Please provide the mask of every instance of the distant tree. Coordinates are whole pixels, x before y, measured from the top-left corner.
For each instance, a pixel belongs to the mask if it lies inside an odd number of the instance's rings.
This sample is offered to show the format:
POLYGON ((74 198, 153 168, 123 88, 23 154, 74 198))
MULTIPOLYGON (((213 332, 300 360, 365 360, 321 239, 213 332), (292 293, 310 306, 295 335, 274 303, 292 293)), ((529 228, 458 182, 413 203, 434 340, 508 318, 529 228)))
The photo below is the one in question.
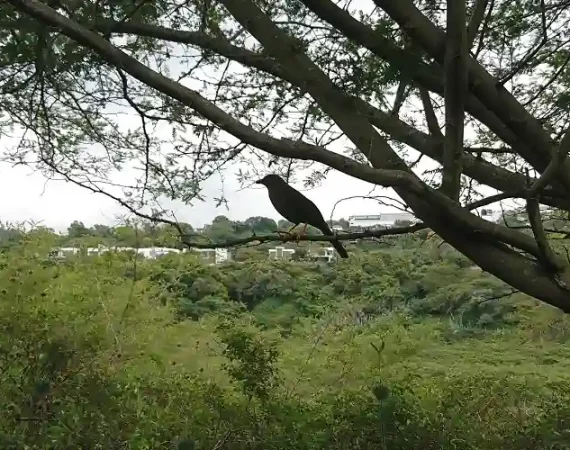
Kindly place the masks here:
POLYGON ((215 240, 227 240, 235 236, 235 224, 229 219, 225 216, 222 215, 215 217, 211 224, 206 229, 206 234, 210 239, 215 240))
POLYGON ((91 235, 91 230, 84 225, 82 221, 73 221, 70 225, 67 230, 67 235, 70 239, 86 237, 91 235))
POLYGON ((109 226, 100 224, 96 224, 90 229, 92 230, 89 230, 91 235, 100 237, 105 238, 111 238, 113 235, 113 228, 109 226))
POLYGON ((277 226, 276 222, 272 219, 265 217, 257 216, 246 219, 245 224, 257 233, 269 233, 273 232, 277 230, 277 226))

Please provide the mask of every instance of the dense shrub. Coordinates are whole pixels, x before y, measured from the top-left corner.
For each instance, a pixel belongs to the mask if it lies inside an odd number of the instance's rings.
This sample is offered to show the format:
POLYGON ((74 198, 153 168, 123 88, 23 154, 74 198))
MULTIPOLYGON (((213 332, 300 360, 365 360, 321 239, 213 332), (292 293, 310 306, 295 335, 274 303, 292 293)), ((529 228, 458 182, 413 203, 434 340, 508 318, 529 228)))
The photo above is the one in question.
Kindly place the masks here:
POLYGON ((517 327, 487 327, 482 317, 497 323, 498 306, 473 307, 488 292, 502 287, 480 273, 445 262, 435 268, 419 257, 415 264, 393 253, 373 254, 335 266, 302 263, 260 262, 233 263, 217 267, 200 265, 195 259, 170 257, 157 261, 137 261, 113 253, 98 258, 78 257, 63 263, 47 260, 41 237, 30 237, 0 256, 0 396, 4 402, 0 421, 0 449, 140 449, 175 448, 284 449, 505 449, 565 448, 569 441, 570 393, 567 352, 561 319, 551 309, 524 304, 517 327), (483 330, 477 339, 449 339, 449 319, 461 313, 470 327, 483 330), (339 318, 364 310, 372 317, 366 322, 339 322, 339 318), (289 328, 286 339, 281 336, 284 326, 289 328), (339 291, 336 280, 348 287, 339 291))

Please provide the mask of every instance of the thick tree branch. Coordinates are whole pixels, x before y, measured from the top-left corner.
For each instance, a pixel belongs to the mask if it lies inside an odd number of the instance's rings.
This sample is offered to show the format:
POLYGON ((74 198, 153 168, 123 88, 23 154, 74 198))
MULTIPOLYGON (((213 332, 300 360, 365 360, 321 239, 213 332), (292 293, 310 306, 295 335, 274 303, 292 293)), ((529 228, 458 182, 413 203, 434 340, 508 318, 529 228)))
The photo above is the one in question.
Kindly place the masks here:
MULTIPOLYGON (((444 95, 443 74, 437 65, 426 65, 416 60, 414 56, 401 49, 391 40, 383 36, 381 31, 376 31, 352 17, 348 11, 344 10, 329 0, 301 0, 308 8, 320 18, 329 23, 342 32, 345 36, 366 48, 398 69, 404 72, 417 83, 425 88, 442 96, 444 95)), ((546 166, 547 162, 533 151, 532 146, 519 136, 505 124, 501 118, 489 109, 477 98, 470 93, 466 99, 465 108, 471 115, 484 124, 531 165, 541 172, 546 166)), ((442 57, 439 64, 443 65, 444 36, 439 36, 438 49, 442 57)), ((403 17, 402 22, 408 24, 407 20, 403 17)))
POLYGON ((444 76, 445 87, 444 92, 446 125, 442 181, 441 191, 458 202, 460 193, 461 183, 464 132, 465 108, 465 100, 467 89, 467 59, 468 51, 467 44, 465 0, 447 0, 447 22, 444 76))
POLYGON ((433 136, 439 139, 444 140, 444 136, 441 131, 433 105, 430 98, 429 93, 426 89, 420 86, 418 89, 424 110, 424 112, 429 132, 433 136))
MULTIPOLYGON (((468 57, 468 73, 470 90, 475 94, 478 99, 518 136, 527 141, 532 147, 532 152, 520 153, 537 170, 542 173, 546 168, 550 160, 552 144, 548 135, 542 127, 539 121, 534 117, 491 75, 472 57, 468 57)), ((444 64, 445 54, 445 32, 437 27, 415 6, 411 0, 403 0, 396 2, 389 0, 374 0, 375 4, 382 9, 396 22, 404 29, 410 38, 419 45, 440 64, 444 64)), ((566 164, 565 171, 560 171, 559 178, 566 190, 570 191, 570 165, 566 164)))
MULTIPOLYGON (((210 50, 246 66, 251 67, 285 80, 304 90, 303 86, 299 86, 284 70, 281 64, 266 54, 259 54, 231 44, 223 38, 209 36, 199 32, 176 30, 147 24, 132 22, 119 23, 97 22, 97 29, 106 30, 110 28, 117 33, 125 33, 159 39, 191 45, 210 50)), ((360 104, 367 109, 371 122, 397 140, 411 146, 439 163, 443 163, 443 138, 439 141, 396 118, 358 99, 360 104)), ((464 155, 463 167, 465 175, 474 178, 479 182, 499 190, 512 191, 523 189, 526 181, 524 176, 493 165, 487 162, 478 160, 470 155, 464 155)), ((550 205, 564 208, 566 203, 543 196, 543 202, 550 205)))
POLYGON ((485 11, 489 0, 475 0, 475 4, 470 18, 469 23, 467 30, 467 43, 468 49, 471 49, 475 40, 480 26, 484 19, 485 15, 485 11))

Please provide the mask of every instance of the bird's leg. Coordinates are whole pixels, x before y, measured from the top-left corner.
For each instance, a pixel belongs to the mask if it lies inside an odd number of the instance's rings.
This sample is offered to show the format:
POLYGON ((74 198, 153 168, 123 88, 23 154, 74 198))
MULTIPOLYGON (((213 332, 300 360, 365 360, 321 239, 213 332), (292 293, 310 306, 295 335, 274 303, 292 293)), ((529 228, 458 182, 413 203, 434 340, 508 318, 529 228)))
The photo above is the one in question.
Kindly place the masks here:
POLYGON ((301 232, 297 234, 296 238, 297 244, 298 246, 301 238, 301 236, 302 236, 306 234, 306 229, 308 225, 305 223, 301 232))
POLYGON ((294 224, 287 232, 288 234, 292 234, 292 231, 300 224, 294 224))
POLYGON ((300 224, 295 224, 286 231, 281 230, 277 230, 277 233, 280 234, 286 234, 290 236, 290 237, 294 235, 292 231, 293 231, 293 229, 297 227, 300 224))

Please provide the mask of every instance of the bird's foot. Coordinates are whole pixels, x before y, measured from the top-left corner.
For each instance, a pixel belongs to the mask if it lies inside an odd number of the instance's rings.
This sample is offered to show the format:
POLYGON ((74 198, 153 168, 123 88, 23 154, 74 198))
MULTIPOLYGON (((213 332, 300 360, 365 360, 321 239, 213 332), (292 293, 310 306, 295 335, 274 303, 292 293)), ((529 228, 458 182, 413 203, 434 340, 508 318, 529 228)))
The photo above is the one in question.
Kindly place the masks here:
POLYGON ((276 233, 283 237, 284 236, 286 236, 290 239, 296 236, 296 233, 290 231, 280 230, 276 230, 276 233))
POLYGON ((295 240, 298 247, 300 242, 300 241, 303 236, 306 236, 306 233, 300 232, 295 234, 295 240))

